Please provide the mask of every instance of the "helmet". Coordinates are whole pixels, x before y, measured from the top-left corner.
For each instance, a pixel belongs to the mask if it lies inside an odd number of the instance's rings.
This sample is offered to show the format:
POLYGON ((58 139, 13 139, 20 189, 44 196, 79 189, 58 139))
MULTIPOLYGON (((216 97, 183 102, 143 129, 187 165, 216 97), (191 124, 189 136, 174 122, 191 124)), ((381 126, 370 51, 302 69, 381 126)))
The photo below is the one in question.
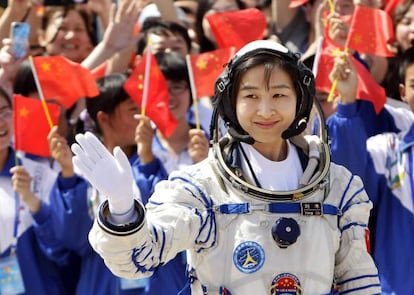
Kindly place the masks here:
POLYGON ((313 73, 299 59, 299 55, 294 54, 282 45, 273 41, 265 40, 261 40, 251 42, 239 50, 230 61, 223 72, 216 81, 215 86, 215 94, 212 103, 215 108, 226 124, 231 135, 236 139, 247 143, 254 144, 253 138, 243 130, 238 122, 234 105, 237 90, 233 85, 235 73, 235 69, 242 70, 247 70, 246 68, 238 69, 242 63, 251 57, 260 54, 264 55, 264 59, 280 58, 285 67, 290 69, 299 79, 293 79, 297 96, 296 115, 294 120, 288 129, 282 133, 282 138, 287 139, 303 132, 307 125, 315 94, 315 86, 313 73))
POLYGON ((241 49, 230 61, 223 72, 217 80, 215 85, 214 110, 211 124, 212 148, 216 161, 215 166, 222 179, 234 188, 255 199, 276 202, 290 202, 304 199, 312 195, 315 191, 329 187, 329 177, 330 155, 327 130, 323 113, 318 101, 315 97, 315 88, 313 74, 299 59, 299 57, 277 42, 260 40, 251 42, 241 49), (227 155, 230 147, 234 141, 242 141, 250 144, 254 144, 254 139, 242 129, 237 120, 234 103, 237 89, 233 89, 234 68, 240 70, 240 64, 252 55, 262 55, 266 58, 280 58, 287 66, 296 71, 298 79, 294 79, 297 96, 296 116, 292 124, 282 133, 282 137, 291 140, 294 144, 308 153, 309 157, 308 165, 305 170, 298 189, 290 191, 272 191, 255 186, 241 178, 238 172, 233 170, 229 165, 227 155), (316 130, 307 130, 307 134, 315 134, 311 140, 306 141, 302 135, 311 119, 316 130), (228 127, 229 136, 220 137, 220 117, 228 127))

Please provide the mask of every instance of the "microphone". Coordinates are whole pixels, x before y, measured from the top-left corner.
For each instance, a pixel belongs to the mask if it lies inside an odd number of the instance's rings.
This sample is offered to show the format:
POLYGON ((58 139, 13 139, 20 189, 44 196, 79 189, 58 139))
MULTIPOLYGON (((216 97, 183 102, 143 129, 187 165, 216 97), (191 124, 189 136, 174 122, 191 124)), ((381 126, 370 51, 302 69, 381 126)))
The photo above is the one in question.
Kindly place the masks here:
POLYGON ((234 127, 229 127, 228 131, 231 136, 237 140, 244 142, 251 145, 254 144, 255 140, 249 135, 248 134, 244 134, 244 135, 239 133, 234 127))

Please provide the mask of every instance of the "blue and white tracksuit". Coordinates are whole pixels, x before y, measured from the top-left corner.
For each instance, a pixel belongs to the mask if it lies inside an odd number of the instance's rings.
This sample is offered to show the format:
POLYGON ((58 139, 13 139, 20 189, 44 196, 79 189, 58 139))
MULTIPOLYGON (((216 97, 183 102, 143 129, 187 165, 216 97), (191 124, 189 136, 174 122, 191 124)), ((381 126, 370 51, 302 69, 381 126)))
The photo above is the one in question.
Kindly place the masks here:
POLYGON ((327 119, 327 124, 331 143, 330 148, 332 156, 332 161, 336 163, 344 166, 354 174, 362 176, 360 169, 366 167, 362 164, 365 159, 350 157, 348 153, 358 154, 365 153, 366 148, 365 144, 359 145, 354 144, 355 140, 354 134, 358 134, 362 131, 366 138, 385 132, 394 132, 398 133, 409 129, 414 119, 414 115, 409 109, 397 108, 387 105, 377 114, 376 114, 371 102, 362 100, 358 100, 352 104, 344 104, 338 103, 336 113, 331 116, 327 119), (359 117, 361 121, 355 122, 353 121, 355 117, 359 117), (352 146, 352 150, 348 149, 352 146))
MULTIPOLYGON (((81 295, 86 294, 90 295, 143 294, 171 295, 175 294, 183 288, 186 282, 186 265, 183 257, 179 255, 157 271, 153 278, 134 283, 135 287, 125 288, 124 284, 130 283, 112 274, 103 261, 90 246, 88 239, 88 233, 91 228, 97 205, 105 199, 82 178, 78 176, 67 178, 59 176, 51 192, 51 201, 48 218, 42 225, 45 232, 49 231, 49 236, 44 235, 43 243, 46 252, 56 261, 61 261, 66 254, 53 250, 64 248, 75 253, 81 257, 81 264, 80 277, 77 287, 76 294, 81 295)), ((155 183, 162 179, 166 179, 167 175, 160 162, 156 159, 148 165, 139 165, 136 154, 130 159, 134 172, 135 178, 140 188, 140 194, 143 198, 142 202, 146 203, 148 197, 152 191, 155 183), (144 173, 148 177, 143 177, 144 173)))
POLYGON ((41 295, 68 294, 62 278, 63 269, 49 259, 42 251, 38 242, 39 237, 42 233, 37 226, 37 224, 43 222, 46 217, 46 209, 49 202, 49 192, 56 177, 57 173, 41 163, 33 161, 25 157, 19 159, 19 165, 23 165, 32 178, 32 182, 31 187, 34 194, 41 199, 42 204, 40 209, 37 213, 32 214, 29 209, 19 198, 15 193, 12 186, 11 177, 9 170, 16 165, 16 160, 14 151, 9 147, 9 155, 3 168, 0 172, 0 260, 9 256, 12 247, 15 247, 17 258, 23 281, 25 290, 25 294, 41 295), (16 226, 17 233, 14 239, 14 227, 16 226))
POLYGON ((358 113, 356 104, 340 105, 337 115, 331 117, 328 121, 329 128, 336 131, 331 141, 339 148, 332 151, 332 156, 334 160, 349 168, 352 172, 361 176, 368 195, 373 203, 373 209, 370 224, 372 236, 371 240, 373 247, 373 257, 377 265, 384 294, 414 294, 414 260, 410 255, 414 246, 413 232, 414 228, 413 190, 414 186, 413 161, 414 129, 414 120, 412 114, 405 114, 400 110, 400 115, 395 117, 403 131, 398 133, 394 132, 385 133, 370 137, 367 133, 366 128, 360 128, 366 124, 366 119, 358 113))

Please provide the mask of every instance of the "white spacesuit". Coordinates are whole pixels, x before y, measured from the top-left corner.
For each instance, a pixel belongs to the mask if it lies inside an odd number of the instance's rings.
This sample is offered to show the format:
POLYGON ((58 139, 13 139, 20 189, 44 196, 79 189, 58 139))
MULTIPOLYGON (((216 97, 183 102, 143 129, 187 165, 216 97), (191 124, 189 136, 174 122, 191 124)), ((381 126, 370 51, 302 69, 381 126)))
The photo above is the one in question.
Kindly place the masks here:
POLYGON ((210 294, 220 294, 220 288, 225 287, 233 294, 269 294, 269 290, 275 290, 270 294, 328 294, 332 286, 334 275, 342 290, 362 289, 351 294, 379 294, 377 272, 370 256, 366 253, 365 232, 371 206, 359 180, 342 167, 331 164, 329 188, 322 186, 308 198, 300 202, 286 203, 275 203, 259 201, 226 184, 224 192, 221 181, 213 172, 214 158, 210 157, 207 161, 193 167, 187 172, 177 172, 171 175, 171 181, 160 183, 148 206, 144 222, 132 232, 125 236, 122 232, 114 233, 101 222, 95 224, 90 234, 91 245, 104 257, 105 262, 116 275, 132 278, 149 275, 160 263, 164 263, 186 248, 189 267, 194 278, 192 289, 193 294, 203 294, 203 288, 210 294), (280 218, 293 218, 301 228, 296 243, 285 248, 279 247, 272 237, 272 228, 280 218), (270 208, 293 213, 272 213, 270 208), (331 192, 325 197, 326 190, 331 192))
MULTIPOLYGON (((334 290, 348 294, 381 294, 381 289, 375 265, 367 250, 366 240, 368 219, 372 205, 365 192, 361 180, 342 167, 331 163, 325 130, 321 128, 321 138, 314 136, 305 137, 301 135, 309 119, 313 102, 314 88, 312 73, 306 68, 284 47, 270 41, 257 41, 251 43, 237 53, 216 83, 215 112, 212 122, 213 130, 212 146, 208 159, 183 171, 173 172, 167 181, 160 182, 145 209, 138 201, 134 201, 134 218, 123 224, 113 222, 108 202, 103 203, 89 236, 92 247, 103 257, 107 266, 117 275, 128 278, 139 278, 150 275, 158 268, 183 250, 187 250, 189 281, 192 294, 303 294, 310 295, 333 294, 334 290), (300 187, 289 191, 272 191, 253 184, 252 178, 242 169, 241 143, 251 143, 249 135, 244 132, 237 123, 232 109, 224 103, 226 96, 231 95, 229 76, 237 63, 260 51, 270 52, 295 64, 299 69, 300 75, 297 84, 301 92, 295 119, 290 128, 282 135, 290 141, 289 157, 296 152, 304 169, 300 187), (219 116, 229 125, 229 134, 219 140, 219 116)), ((88 153, 100 153, 100 147, 81 143, 82 148, 73 149, 79 160, 86 160, 88 153)), ((94 158, 102 162, 111 160, 102 154, 94 158)), ((96 175, 89 178, 98 187, 104 183, 96 180, 96 175)))

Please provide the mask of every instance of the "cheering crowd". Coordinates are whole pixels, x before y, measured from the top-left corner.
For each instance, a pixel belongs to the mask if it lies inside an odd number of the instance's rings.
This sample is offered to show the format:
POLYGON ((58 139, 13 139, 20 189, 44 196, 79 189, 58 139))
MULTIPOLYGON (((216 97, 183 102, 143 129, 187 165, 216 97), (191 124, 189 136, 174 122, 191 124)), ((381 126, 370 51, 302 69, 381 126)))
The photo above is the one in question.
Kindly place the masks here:
POLYGON ((118 0, 59 1, 51 0, 10 0, 3 6, 0 18, 0 224, 0 294, 169 294, 346 294, 414 294, 414 258, 410 256, 414 243, 411 233, 414 228, 414 113, 414 0, 118 0), (269 212, 245 211, 238 206, 250 195, 269 206, 269 212), (325 142, 297 139, 318 126, 328 135, 325 142), (277 198, 291 194, 278 192, 294 192, 288 203, 312 207, 312 218, 303 207, 298 213, 277 198), (308 181, 304 181, 308 160, 326 155, 308 181), (29 24, 30 33, 22 48, 16 24, 29 24), (320 122, 311 120, 313 100, 321 107, 320 122), (280 121, 282 127, 271 127, 270 120, 280 121), (249 126, 249 119, 261 128, 249 126), (271 95, 272 103, 262 103, 271 95), (232 167, 221 168, 221 161, 232 167), (324 193, 314 192, 327 186, 324 193))

